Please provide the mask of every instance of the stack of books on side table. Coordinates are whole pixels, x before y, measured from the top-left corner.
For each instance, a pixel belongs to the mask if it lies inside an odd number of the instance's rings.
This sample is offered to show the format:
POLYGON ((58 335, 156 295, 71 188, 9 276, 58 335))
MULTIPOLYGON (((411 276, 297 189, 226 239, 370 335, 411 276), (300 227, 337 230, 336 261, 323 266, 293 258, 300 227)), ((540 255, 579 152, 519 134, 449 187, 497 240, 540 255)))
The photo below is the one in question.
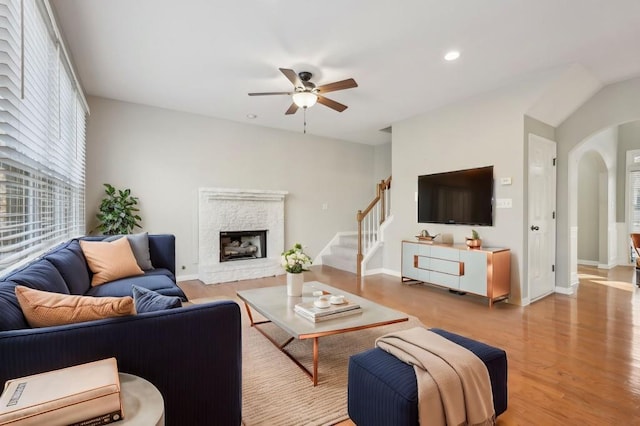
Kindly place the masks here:
POLYGON ((59 425, 92 426, 107 424, 123 419, 119 376, 115 357, 102 360, 15 379, 7 381, 0 399, 0 425, 23 426, 42 425, 55 426, 59 425))
POLYGON ((358 314, 362 312, 362 308, 356 303, 346 301, 341 304, 331 304, 325 308, 316 307, 313 302, 307 302, 296 304, 294 310, 297 314, 304 318, 313 322, 320 322, 350 315, 358 314))

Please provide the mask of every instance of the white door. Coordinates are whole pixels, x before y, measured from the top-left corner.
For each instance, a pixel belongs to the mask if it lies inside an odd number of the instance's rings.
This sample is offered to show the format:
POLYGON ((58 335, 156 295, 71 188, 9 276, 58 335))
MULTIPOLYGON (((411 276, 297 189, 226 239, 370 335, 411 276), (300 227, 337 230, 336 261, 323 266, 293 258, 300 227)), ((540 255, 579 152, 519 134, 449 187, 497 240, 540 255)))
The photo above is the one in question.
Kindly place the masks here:
POLYGON ((530 301, 534 301, 554 292, 555 284, 555 260, 556 238, 555 212, 556 206, 556 142, 535 135, 529 134, 528 163, 528 221, 527 225, 528 245, 528 284, 530 301))

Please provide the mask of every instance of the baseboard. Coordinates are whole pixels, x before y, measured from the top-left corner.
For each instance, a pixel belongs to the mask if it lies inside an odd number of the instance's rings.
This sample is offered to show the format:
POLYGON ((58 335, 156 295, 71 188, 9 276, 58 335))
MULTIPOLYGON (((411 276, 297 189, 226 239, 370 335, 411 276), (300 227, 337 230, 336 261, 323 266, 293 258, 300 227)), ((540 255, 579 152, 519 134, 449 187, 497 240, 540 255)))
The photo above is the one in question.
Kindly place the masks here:
POLYGON ((364 276, 367 276, 379 274, 383 274, 383 268, 375 268, 377 269, 365 270, 364 276))
POLYGON ((187 274, 183 275, 178 275, 176 276, 176 280, 177 282, 194 280, 198 280, 199 278, 200 277, 196 274, 187 274))
POLYGON ((401 272, 385 268, 380 268, 381 272, 380 273, 387 275, 394 276, 400 278, 401 278, 401 272))
POLYGON ((380 274, 383 274, 393 276, 400 278, 401 276, 400 272, 384 268, 377 268, 375 269, 365 271, 364 277, 365 276, 380 274))
POLYGON ((616 266, 618 266, 615 264, 599 264, 597 265, 598 269, 603 269, 608 270, 612 269, 616 266))
POLYGON ((578 284, 579 284, 579 277, 576 270, 576 272, 571 273, 570 282, 570 286, 574 286, 578 284))
POLYGON ((597 261, 588 260, 578 259, 577 261, 578 265, 591 266, 597 267, 599 266, 599 262, 597 261))
POLYGON ((573 295, 575 291, 575 286, 576 288, 577 284, 572 284, 570 288, 565 287, 555 286, 554 291, 557 293, 565 295, 573 295))

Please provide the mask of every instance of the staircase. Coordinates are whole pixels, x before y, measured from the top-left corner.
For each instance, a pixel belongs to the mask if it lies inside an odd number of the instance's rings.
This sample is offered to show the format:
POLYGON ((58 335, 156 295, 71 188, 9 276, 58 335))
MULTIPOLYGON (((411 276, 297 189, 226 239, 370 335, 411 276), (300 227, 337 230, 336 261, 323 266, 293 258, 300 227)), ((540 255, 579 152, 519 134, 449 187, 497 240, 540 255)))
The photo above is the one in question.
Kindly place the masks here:
POLYGON ((339 233, 329 245, 328 253, 322 255, 322 264, 353 273, 357 273, 358 236, 356 232, 351 233, 339 233))
MULTIPOLYGON (((337 234, 320 255, 322 264, 353 273, 362 276, 368 262, 375 258, 376 252, 382 249, 383 226, 390 215, 390 193, 391 177, 377 184, 376 196, 364 211, 358 210, 356 217, 358 228, 358 232, 343 232, 337 234)), ((382 267, 379 256, 372 262, 378 264, 374 268, 382 267)))

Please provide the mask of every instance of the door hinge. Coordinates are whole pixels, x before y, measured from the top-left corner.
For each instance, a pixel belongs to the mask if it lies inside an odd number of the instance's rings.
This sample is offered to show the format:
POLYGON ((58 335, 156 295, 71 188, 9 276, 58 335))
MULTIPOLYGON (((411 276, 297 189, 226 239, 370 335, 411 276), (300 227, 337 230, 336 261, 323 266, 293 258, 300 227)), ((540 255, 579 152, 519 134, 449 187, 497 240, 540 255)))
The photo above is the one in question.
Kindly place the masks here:
POLYGON ((554 210, 552 213, 552 219, 555 219, 556 217, 556 213, 554 210))
POLYGON ((555 265, 552 265, 552 269, 551 267, 553 273, 554 271, 555 273, 555 265))
POLYGON ((553 158, 552 162, 553 166, 556 166, 556 158, 553 158))

